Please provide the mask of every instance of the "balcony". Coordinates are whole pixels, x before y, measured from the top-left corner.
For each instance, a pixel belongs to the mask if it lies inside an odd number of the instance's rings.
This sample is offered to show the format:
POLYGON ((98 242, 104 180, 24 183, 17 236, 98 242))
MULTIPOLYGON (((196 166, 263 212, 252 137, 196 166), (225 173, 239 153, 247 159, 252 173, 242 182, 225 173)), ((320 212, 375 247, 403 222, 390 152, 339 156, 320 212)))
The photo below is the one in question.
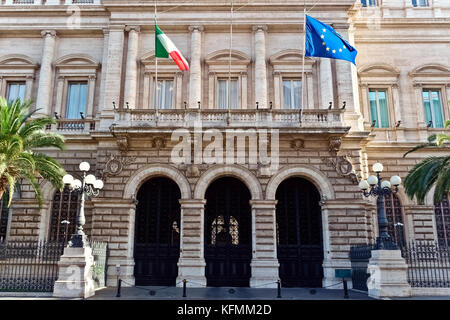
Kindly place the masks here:
POLYGON ((129 131, 135 129, 141 131, 145 130, 162 129, 188 128, 201 125, 204 128, 213 128, 218 129, 231 128, 292 129, 305 129, 323 132, 324 129, 335 129, 339 131, 347 129, 344 124, 343 117, 343 111, 338 109, 324 110, 311 109, 299 110, 253 110, 249 109, 231 110, 215 110, 211 109, 203 110, 182 110, 178 109, 162 110, 157 110, 124 110, 116 111, 113 125, 115 131, 123 129, 129 131))
POLYGON ((56 124, 47 127, 46 129, 60 133, 66 135, 73 135, 88 134, 96 129, 96 125, 95 120, 91 119, 58 119, 56 124))

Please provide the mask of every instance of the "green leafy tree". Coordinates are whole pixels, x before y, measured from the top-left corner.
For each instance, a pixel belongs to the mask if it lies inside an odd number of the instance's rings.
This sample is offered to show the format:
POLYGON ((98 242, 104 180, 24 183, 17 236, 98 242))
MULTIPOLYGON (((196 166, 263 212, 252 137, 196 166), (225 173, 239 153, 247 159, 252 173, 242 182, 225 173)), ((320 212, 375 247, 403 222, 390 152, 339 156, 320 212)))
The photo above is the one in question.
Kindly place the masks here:
POLYGON ((55 188, 62 190, 63 186, 62 178, 65 174, 65 171, 57 161, 50 157, 42 153, 37 152, 36 149, 43 148, 54 147, 60 150, 64 150, 64 138, 58 134, 45 131, 46 126, 55 123, 55 120, 49 117, 30 118, 36 111, 30 111, 32 102, 29 100, 22 103, 19 99, 8 103, 4 97, 0 97, 0 200, 6 191, 8 198, 8 206, 10 206, 13 196, 15 186, 19 179, 27 179, 33 188, 36 194, 36 198, 40 206, 42 205, 42 199, 40 187, 38 180, 42 178, 50 181, 55 188))
MULTIPOLYGON (((412 168, 405 179, 404 184, 406 193, 412 200, 415 196, 420 204, 423 204, 426 195, 435 185, 434 200, 435 203, 440 203, 445 195, 450 191, 450 154, 443 156, 432 156, 428 157, 417 164, 412 168)), ((438 135, 432 135, 428 138, 428 142, 417 146, 405 153, 403 157, 406 157, 408 154, 424 148, 439 148, 443 150, 449 150, 450 146, 446 145, 445 142, 450 141, 450 134, 442 133, 438 135)), ((446 120, 445 127, 446 128, 450 127, 450 120, 446 120)))

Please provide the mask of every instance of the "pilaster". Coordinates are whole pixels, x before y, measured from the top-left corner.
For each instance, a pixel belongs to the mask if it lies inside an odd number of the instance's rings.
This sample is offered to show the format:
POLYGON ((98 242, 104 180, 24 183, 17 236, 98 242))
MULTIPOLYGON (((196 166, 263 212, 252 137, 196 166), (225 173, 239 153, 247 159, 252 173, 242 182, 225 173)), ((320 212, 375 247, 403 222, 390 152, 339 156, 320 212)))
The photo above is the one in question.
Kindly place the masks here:
POLYGON ((252 270, 250 282, 250 287, 257 287, 276 288, 279 277, 279 265, 277 257, 276 224, 276 200, 250 200, 252 211, 252 260, 250 265, 252 270))
POLYGON ((202 287, 206 286, 204 250, 204 211, 206 200, 202 199, 193 199, 189 200, 180 200, 181 208, 180 255, 178 266, 178 272, 177 283, 181 286, 184 279, 188 280, 187 285, 190 287, 202 287))

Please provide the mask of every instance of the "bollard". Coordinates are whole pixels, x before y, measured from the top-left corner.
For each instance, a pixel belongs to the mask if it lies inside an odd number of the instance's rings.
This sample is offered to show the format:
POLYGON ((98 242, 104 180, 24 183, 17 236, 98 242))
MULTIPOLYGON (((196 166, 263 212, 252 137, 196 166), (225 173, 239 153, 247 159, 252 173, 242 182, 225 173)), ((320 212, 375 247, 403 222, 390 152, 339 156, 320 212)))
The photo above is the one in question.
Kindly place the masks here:
POLYGON ((183 296, 181 297, 186 297, 186 285, 187 281, 185 278, 183 281, 183 296))
POLYGON ((118 283, 117 293, 116 297, 121 297, 121 286, 122 280, 120 279, 119 278, 118 283))
POLYGON ((348 299, 349 298, 348 291, 347 282, 344 278, 343 280, 344 292, 344 299, 348 299))
POLYGON ((279 279, 277 282, 277 298, 281 298, 281 282, 279 279))

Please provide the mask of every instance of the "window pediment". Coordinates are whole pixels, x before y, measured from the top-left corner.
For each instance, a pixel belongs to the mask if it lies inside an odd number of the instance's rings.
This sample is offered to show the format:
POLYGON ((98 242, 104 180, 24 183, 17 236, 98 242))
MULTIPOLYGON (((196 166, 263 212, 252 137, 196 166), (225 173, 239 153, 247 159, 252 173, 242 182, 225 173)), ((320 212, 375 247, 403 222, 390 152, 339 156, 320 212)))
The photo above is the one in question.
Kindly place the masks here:
POLYGON ((361 84, 392 84, 390 85, 398 84, 398 80, 400 75, 400 71, 394 67, 387 64, 373 64, 371 65, 363 66, 358 70, 358 74, 361 84))
MULTIPOLYGON (((225 49, 226 50, 221 50, 211 53, 206 57, 205 61, 207 65, 228 65, 230 61, 230 51, 225 49)), ((231 52, 231 59, 232 65, 234 64, 247 66, 250 64, 251 60, 249 56, 242 52, 233 50, 231 52)))
POLYGON ((424 65, 417 68, 413 71, 410 74, 411 77, 433 77, 450 78, 450 69, 445 66, 436 64, 430 64, 428 65, 424 65))
POLYGON ((83 54, 74 54, 72 55, 67 55, 60 58, 55 61, 55 66, 59 68, 75 68, 80 69, 78 68, 87 69, 96 69, 101 65, 91 57, 87 55, 83 54))
MULTIPOLYGON (((177 66, 171 58, 163 59, 165 58, 159 58, 158 61, 158 73, 165 73, 163 72, 170 73, 175 73, 179 71, 179 69, 177 66)), ((141 56, 141 58, 139 59, 141 63, 144 67, 145 72, 155 72, 155 54, 154 50, 151 51, 141 56)))
MULTIPOLYGON (((288 49, 279 52, 273 55, 269 59, 269 63, 274 67, 274 72, 291 73, 303 73, 303 55, 301 50, 288 49)), ((315 64, 316 60, 305 56, 305 73, 312 73, 313 69, 313 65, 315 64)))
POLYGON ((34 69, 38 67, 38 64, 37 64, 30 58, 24 55, 8 55, 0 58, 0 68, 4 69, 7 68, 11 68, 30 69, 34 69))

